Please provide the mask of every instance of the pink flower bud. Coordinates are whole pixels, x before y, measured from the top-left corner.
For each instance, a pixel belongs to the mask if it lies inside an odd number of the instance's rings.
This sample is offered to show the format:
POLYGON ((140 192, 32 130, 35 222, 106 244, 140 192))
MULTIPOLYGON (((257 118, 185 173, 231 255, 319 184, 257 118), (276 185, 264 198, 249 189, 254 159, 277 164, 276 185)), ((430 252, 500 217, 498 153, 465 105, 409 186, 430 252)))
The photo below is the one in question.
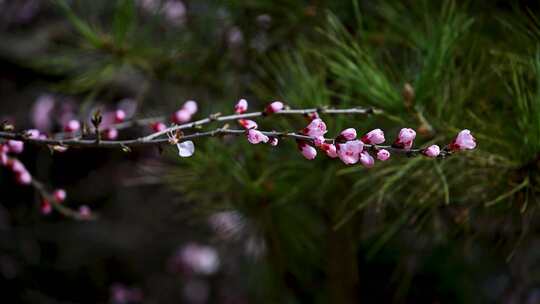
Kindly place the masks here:
POLYGON ((51 213, 52 211, 52 206, 48 200, 44 199, 40 202, 40 211, 43 215, 47 215, 51 213))
POLYGON ((377 159, 382 160, 380 161, 385 161, 389 159, 390 157, 390 153, 389 151, 385 149, 382 149, 377 152, 377 159))
POLYGON ((115 111, 114 119, 115 123, 120 123, 124 122, 125 118, 126 118, 126 114, 123 110, 119 109, 115 111))
POLYGON ((8 168, 14 172, 14 173, 18 174, 27 172, 26 168, 25 168, 24 164, 17 159, 8 159, 7 164, 8 168))
POLYGON ((308 136, 315 137, 322 136, 327 133, 327 128, 325 122, 320 119, 314 119, 309 123, 307 127, 303 129, 303 133, 308 136))
POLYGON ((173 114, 172 121, 177 124, 182 124, 187 122, 191 120, 191 116, 193 116, 187 110, 183 109, 177 111, 173 114))
POLYGON ((316 157, 317 153, 316 149, 312 146, 304 142, 299 142, 298 145, 298 147, 304 157, 309 160, 313 160, 316 157))
POLYGON ((432 145, 427 148, 423 150, 423 154, 428 157, 432 158, 436 158, 440 153, 440 147, 437 145, 432 145))
POLYGON ((323 144, 322 144, 320 148, 324 151, 325 151, 328 157, 334 158, 338 157, 337 151, 336 148, 337 147, 333 144, 329 144, 325 143, 323 144))
POLYGON ((269 114, 275 113, 280 111, 284 108, 284 104, 282 102, 278 101, 274 101, 266 107, 266 113, 269 114))
POLYGON ((77 120, 70 120, 65 126, 64 128, 65 132, 75 132, 79 130, 81 126, 79 121, 77 120))
POLYGON ((337 153, 339 157, 344 163, 349 165, 357 163, 360 157, 360 153, 362 152, 363 148, 363 142, 359 140, 355 140, 353 141, 349 141, 343 144, 338 145, 337 153))
POLYGON ((235 113, 240 114, 242 114, 246 112, 248 108, 248 103, 246 99, 240 99, 235 106, 235 113))
POLYGON ((22 141, 12 140, 8 140, 7 145, 9 149, 9 152, 13 153, 18 154, 22 153, 24 149, 24 144, 22 141))
POLYGON ((104 131, 104 138, 107 140, 115 140, 118 136, 118 130, 115 128, 109 128, 104 131))
POLYGON ((278 138, 276 137, 271 137, 269 141, 269 144, 272 146, 277 146, 279 142, 278 138))
POLYGON ((466 130, 462 130, 452 142, 449 146, 450 150, 455 151, 461 150, 474 149, 476 146, 476 139, 474 138, 469 130, 465 129, 466 130))
POLYGON ((413 129, 409 128, 402 128, 399 133, 398 137, 395 142, 394 144, 397 148, 398 147, 402 148, 406 150, 410 150, 411 148, 416 135, 416 133, 413 129))
POLYGON ((373 144, 377 145, 382 143, 385 141, 384 132, 380 129, 374 129, 363 136, 361 140, 365 143, 368 144, 373 144))
POLYGON ((316 147, 320 147, 325 143, 325 139, 324 136, 316 136, 318 137, 313 137, 313 142, 315 146, 316 147))
POLYGON ((83 219, 87 219, 91 217, 91 210, 88 206, 84 205, 83 205, 79 207, 79 214, 83 219))
POLYGON ((156 123, 152 123, 150 127, 151 127, 152 131, 156 132, 160 132, 166 129, 167 127, 164 123, 160 122, 154 122, 156 123))
POLYGON ((26 130, 25 133, 26 136, 31 139, 38 139, 40 137, 40 133, 39 130, 35 129, 28 129, 30 130, 26 130))
POLYGON ((64 202, 67 196, 66 191, 63 189, 58 189, 53 192, 53 196, 55 200, 57 203, 61 203, 64 202))
POLYGON ((249 129, 247 133, 247 137, 248 141, 252 144, 258 144, 262 142, 265 143, 269 141, 269 137, 258 131, 254 129, 249 129))
POLYGON ((196 102, 192 100, 189 100, 185 102, 183 106, 183 110, 187 111, 190 115, 190 116, 195 114, 198 110, 198 106, 196 102))
POLYGON ((243 119, 238 120, 238 122, 241 126, 248 130, 251 129, 257 129, 258 127, 257 123, 255 121, 251 120, 243 119))
POLYGON ((32 181, 32 177, 29 172, 25 171, 19 173, 17 173, 16 178, 17 182, 22 185, 29 185, 32 181))
POLYGON ((374 158, 367 152, 369 151, 362 151, 360 155, 360 161, 363 166, 367 168, 370 168, 374 166, 374 158))
POLYGON ((193 142, 189 140, 188 141, 184 141, 177 144, 177 147, 179 151, 179 156, 182 157, 189 157, 193 155, 195 150, 195 147, 193 142))
POLYGON ((350 141, 356 139, 357 134, 355 129, 353 128, 349 128, 344 130, 340 133, 340 136, 344 138, 345 140, 350 141))
POLYGON ((0 165, 5 166, 8 164, 8 157, 6 153, 2 152, 0 152, 0 165))

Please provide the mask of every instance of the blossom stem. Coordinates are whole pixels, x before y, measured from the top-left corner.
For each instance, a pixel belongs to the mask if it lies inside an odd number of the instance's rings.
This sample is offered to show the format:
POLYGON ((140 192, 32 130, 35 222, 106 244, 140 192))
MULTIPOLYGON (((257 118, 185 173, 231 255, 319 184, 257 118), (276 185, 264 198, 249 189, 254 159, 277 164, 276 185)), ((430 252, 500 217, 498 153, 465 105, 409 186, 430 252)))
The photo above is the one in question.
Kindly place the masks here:
MULTIPOLYGON (((97 142, 92 139, 42 139, 25 137, 24 135, 10 132, 0 132, 0 138, 7 139, 13 139, 22 141, 37 145, 46 146, 55 145, 76 148, 113 148, 134 147, 158 145, 168 143, 170 139, 164 138, 157 138, 148 136, 127 140, 104 140, 97 142)), ((182 141, 205 137, 211 137, 223 135, 242 135, 246 134, 246 130, 222 128, 218 128, 210 131, 198 132, 182 136, 179 140, 182 141)), ((391 152, 405 154, 408 156, 415 156, 420 155, 423 150, 422 148, 410 149, 409 150, 388 145, 376 145, 364 144, 364 148, 372 151, 376 151, 381 149, 385 149, 391 152)), ((260 132, 269 137, 291 138, 313 143, 313 138, 302 134, 291 132, 265 131, 260 132)), ((440 153, 439 158, 444 158, 452 153, 444 149, 440 153)), ((325 138, 324 141, 328 143, 332 143, 336 140, 332 138, 325 138)), ((152 135, 160 133, 161 132, 157 132, 152 135)))
POLYGON ((97 218, 94 214, 85 216, 80 214, 77 210, 72 209, 64 205, 57 201, 53 194, 48 191, 43 183, 35 179, 33 176, 31 184, 35 190, 39 192, 42 198, 47 200, 56 211, 65 216, 71 218, 78 220, 94 220, 97 218))

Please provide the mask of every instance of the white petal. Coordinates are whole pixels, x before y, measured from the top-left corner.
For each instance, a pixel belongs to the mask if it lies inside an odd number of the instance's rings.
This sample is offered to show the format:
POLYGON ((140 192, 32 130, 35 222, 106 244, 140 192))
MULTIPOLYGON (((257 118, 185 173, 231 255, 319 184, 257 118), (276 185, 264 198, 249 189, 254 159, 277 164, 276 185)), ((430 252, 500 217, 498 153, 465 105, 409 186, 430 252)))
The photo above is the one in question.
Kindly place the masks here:
POLYGON ((179 156, 184 157, 189 157, 193 155, 195 150, 195 147, 193 142, 191 141, 186 141, 182 142, 177 144, 177 145, 179 152, 179 156))

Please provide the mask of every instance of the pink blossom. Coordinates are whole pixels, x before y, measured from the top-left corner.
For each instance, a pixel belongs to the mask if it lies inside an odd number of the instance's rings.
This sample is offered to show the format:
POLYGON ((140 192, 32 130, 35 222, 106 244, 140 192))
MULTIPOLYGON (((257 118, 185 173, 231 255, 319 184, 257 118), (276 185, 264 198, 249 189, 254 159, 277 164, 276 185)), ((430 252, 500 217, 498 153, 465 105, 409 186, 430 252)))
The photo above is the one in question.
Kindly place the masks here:
POLYGON ((427 148, 423 150, 423 154, 427 156, 428 157, 432 158, 436 158, 440 153, 440 147, 437 145, 432 145, 427 148))
POLYGON ((315 136, 317 137, 313 137, 313 142, 315 146, 315 147, 319 147, 323 144, 325 143, 325 139, 324 136, 315 136))
POLYGON ((309 123, 307 127, 303 129, 303 133, 308 136, 315 137, 322 136, 327 133, 327 129, 326 125, 322 119, 314 119, 309 123))
POLYGON ((350 141, 356 139, 357 133, 355 129, 353 128, 350 128, 343 130, 340 134, 341 137, 348 141, 350 141))
POLYGON ((164 3, 162 8, 165 18, 171 23, 176 26, 180 26, 185 22, 186 18, 186 5, 181 1, 177 1, 169 0, 164 3))
POLYGON ((9 152, 13 153, 18 154, 22 153, 24 149, 24 144, 22 141, 14 140, 8 140, 7 145, 9 148, 9 152))
POLYGON ((399 133, 398 137, 395 142, 394 145, 398 147, 402 148, 406 150, 410 150, 411 148, 416 135, 416 133, 413 129, 409 128, 402 128, 399 133))
POLYGON ((312 146, 304 142, 299 142, 298 145, 299 150, 300 148, 301 153, 305 158, 309 160, 313 160, 316 157, 317 153, 316 149, 312 146))
POLYGON ((355 140, 353 141, 349 141, 345 143, 338 145, 337 153, 339 157, 344 163, 349 165, 357 163, 359 161, 360 155, 363 149, 363 142, 359 140, 355 140))
POLYGON ((320 146, 321 150, 325 151, 328 157, 334 158, 338 157, 336 146, 333 144, 329 144, 325 143, 320 146))
POLYGON ((79 216, 84 219, 87 219, 91 217, 91 213, 92 213, 91 209, 86 205, 83 205, 79 207, 79 216))
POLYGON ((240 236, 244 228, 245 222, 242 216, 239 212, 235 211, 222 211, 212 214, 208 219, 209 224, 220 238, 225 239, 229 239, 236 236, 240 236))
POLYGON ((25 171, 19 173, 17 173, 16 178, 17 182, 22 185, 29 185, 32 181, 32 177, 29 172, 25 171))
POLYGON ((365 143, 368 144, 373 144, 377 145, 382 143, 385 141, 384 132, 380 129, 374 129, 363 136, 361 140, 365 143))
POLYGON ((117 105, 117 109, 122 110, 125 114, 125 119, 132 118, 136 111, 137 111, 138 103, 135 99, 129 98, 125 98, 121 100, 120 100, 118 104, 117 105))
POLYGON ((8 164, 8 157, 6 153, 2 152, 0 152, 0 165, 4 166, 8 164))
POLYGON ((81 125, 80 126, 80 122, 77 120, 71 120, 65 125, 64 130, 67 132, 75 132, 79 130, 81 125))
POLYGON ((126 114, 123 110, 119 109, 115 111, 114 118, 115 123, 120 123, 124 122, 125 118, 126 118, 126 114))
POLYGON ((234 27, 230 29, 227 34, 227 41, 230 47, 234 47, 239 46, 243 43, 244 39, 242 31, 238 27, 234 27))
POLYGON ((258 127, 257 123, 255 121, 251 120, 243 119, 238 120, 238 122, 241 126, 248 130, 251 129, 257 129, 258 127))
POLYGON ((193 115, 198 111, 198 107, 197 102, 196 102, 192 100, 189 100, 184 103, 183 108, 186 111, 191 115, 193 115))
POLYGON ((362 151, 360 155, 360 161, 363 166, 367 168, 370 168, 374 166, 374 158, 367 152, 369 151, 362 151))
POLYGON ((121 284, 112 284, 110 291, 110 299, 111 303, 115 304, 119 304, 138 303, 142 302, 144 297, 142 291, 138 288, 130 288, 125 286, 121 284))
POLYGON ((240 99, 235 106, 235 113, 240 114, 242 114, 246 112, 248 108, 248 103, 246 99, 240 99))
POLYGON ((26 168, 25 168, 24 164, 17 159, 8 159, 7 164, 8 168, 14 172, 14 173, 18 174, 27 172, 26 168))
POLYGON ((380 161, 385 161, 389 159, 390 157, 390 153, 389 151, 385 149, 382 149, 377 152, 377 159, 382 160, 380 161))
POLYGON ((173 116, 172 121, 177 124, 182 124, 187 122, 191 120, 191 116, 190 112, 184 109, 182 109, 177 111, 173 114, 173 116))
POLYGON ((280 111, 284 108, 284 104, 282 102, 278 101, 274 101, 266 107, 266 113, 269 114, 275 113, 280 111))
POLYGON ((65 200, 67 196, 66 191, 63 189, 58 189, 53 192, 53 196, 56 202, 60 203, 64 201, 66 201, 65 200))
POLYGON ((50 119, 52 110, 53 110, 55 105, 55 101, 52 95, 42 95, 37 98, 34 104, 31 111, 31 116, 32 122, 36 128, 47 131, 51 129, 51 121, 50 119))
POLYGON ((104 135, 105 139, 110 140, 115 140, 118 136, 118 130, 115 128, 109 128, 104 131, 104 135))
POLYGON ((155 122, 150 125, 151 129, 155 132, 160 132, 166 129, 167 127, 164 123, 160 122, 155 122))
POLYGON ((44 199, 40 201, 40 210, 43 215, 47 215, 51 213, 52 211, 52 206, 48 200, 44 199))
POLYGON ((31 139, 38 139, 40 137, 40 133, 39 130, 35 129, 28 129, 30 130, 26 130, 25 133, 26 136, 31 139))
POLYGON ((247 137, 248 141, 252 144, 258 144, 262 142, 265 143, 269 141, 269 137, 258 131, 254 129, 249 129, 247 133, 247 137))
POLYGON ((219 270, 220 264, 220 260, 217 252, 214 248, 209 246, 201 245, 194 243, 190 243, 185 246, 180 252, 179 257, 175 257, 175 260, 179 258, 181 264, 193 272, 199 274, 205 275, 209 275, 213 274, 219 270))
POLYGON ((179 156, 182 157, 189 157, 193 155, 195 151, 195 147, 193 142, 189 140, 188 141, 184 141, 177 144, 177 147, 179 151, 179 156))
POLYGON ((269 141, 269 144, 272 146, 277 146, 279 142, 278 138, 276 137, 271 137, 269 141))
POLYGON ((449 146, 450 150, 455 151, 461 150, 474 149, 476 146, 476 140, 473 136, 469 130, 465 129, 466 130, 462 130, 452 142, 449 146))

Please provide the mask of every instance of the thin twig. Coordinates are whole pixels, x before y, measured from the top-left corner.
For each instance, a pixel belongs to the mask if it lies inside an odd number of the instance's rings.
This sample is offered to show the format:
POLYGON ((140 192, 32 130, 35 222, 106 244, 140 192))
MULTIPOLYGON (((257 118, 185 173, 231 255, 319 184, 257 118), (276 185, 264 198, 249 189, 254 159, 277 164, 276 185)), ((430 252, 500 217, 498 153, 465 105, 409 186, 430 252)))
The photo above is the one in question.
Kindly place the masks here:
POLYGON ((94 220, 98 217, 94 214, 87 215, 83 215, 79 212, 68 207, 57 201, 55 197, 49 192, 47 190, 44 184, 33 177, 32 176, 32 180, 31 184, 35 190, 39 192, 41 196, 51 204, 51 206, 61 214, 67 217, 73 218, 79 220, 94 220))
MULTIPOLYGON (((215 113, 211 114, 206 118, 183 124, 173 126, 163 131, 148 135, 149 139, 156 138, 172 131, 189 129, 210 123, 214 121, 222 122, 227 121, 260 117, 265 116, 264 112, 259 111, 239 114, 220 116, 220 113, 215 113)), ((313 113, 326 114, 379 114, 383 111, 369 107, 365 108, 361 107, 355 107, 357 108, 341 109, 313 108, 301 109, 287 109, 271 114, 274 115, 304 115, 313 113)), ((109 125, 99 129, 102 131, 107 128, 114 128, 118 130, 126 129, 132 127, 138 127, 147 126, 153 123, 166 121, 166 116, 156 116, 153 117, 138 119, 110 125, 109 125)), ((72 137, 80 135, 79 132, 74 132, 70 133, 66 132, 61 132, 53 135, 51 137, 56 139, 60 139, 68 137, 72 137)))
MULTIPOLYGON (((99 143, 92 139, 70 139, 66 140, 48 139, 32 139, 20 134, 8 132, 0 132, 0 138, 9 139, 20 140, 25 142, 42 146, 60 146, 76 148, 83 148, 87 147, 100 148, 112 148, 135 147, 158 145, 162 144, 166 144, 170 141, 166 138, 154 139, 148 139, 149 136, 129 140, 109 141, 102 140, 99 143)), ((247 131, 238 129, 218 128, 210 131, 198 132, 182 136, 178 141, 184 141, 204 137, 212 137, 222 135, 245 135, 247 131)), ((375 145, 365 144, 364 149, 373 151, 377 151, 381 149, 385 149, 394 153, 406 154, 408 156, 417 156, 425 149, 419 148, 407 150, 389 145, 375 145)), ((307 141, 313 143, 313 138, 309 136, 292 132, 264 131, 260 132, 269 137, 290 138, 298 140, 307 141)), ((443 149, 438 158, 444 158, 452 153, 443 149)), ((332 138, 325 138, 326 143, 332 143, 336 140, 332 138)))

